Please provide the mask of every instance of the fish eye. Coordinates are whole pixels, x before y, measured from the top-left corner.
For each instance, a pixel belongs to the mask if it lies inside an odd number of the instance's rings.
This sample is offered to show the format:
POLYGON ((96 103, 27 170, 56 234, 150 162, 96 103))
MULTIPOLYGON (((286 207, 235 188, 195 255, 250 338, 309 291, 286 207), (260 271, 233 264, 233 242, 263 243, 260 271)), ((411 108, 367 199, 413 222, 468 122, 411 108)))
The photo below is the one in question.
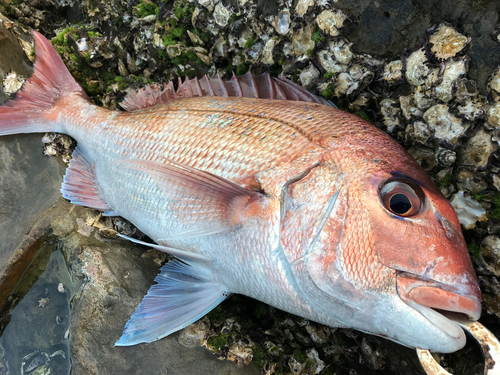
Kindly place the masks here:
POLYGON ((420 212, 424 202, 424 194, 421 188, 415 183, 409 179, 391 179, 386 181, 381 187, 379 192, 380 198, 384 207, 393 214, 404 217, 414 216, 420 212))

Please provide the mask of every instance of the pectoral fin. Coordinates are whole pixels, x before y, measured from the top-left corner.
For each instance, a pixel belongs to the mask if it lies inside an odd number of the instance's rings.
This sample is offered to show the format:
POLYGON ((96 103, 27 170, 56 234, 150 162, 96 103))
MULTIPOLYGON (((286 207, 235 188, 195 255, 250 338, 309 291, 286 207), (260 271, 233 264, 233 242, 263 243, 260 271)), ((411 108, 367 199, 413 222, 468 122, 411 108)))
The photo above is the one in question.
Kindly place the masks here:
POLYGON ((155 341, 164 337, 185 327, 199 319, 214 308, 230 295, 223 286, 213 281, 211 272, 205 265, 195 262, 188 264, 175 260, 169 262, 161 268, 161 273, 154 280, 158 283, 152 286, 142 302, 126 325, 122 336, 115 344, 115 346, 127 346, 155 341))
POLYGON ((169 210, 177 215, 176 220, 180 227, 177 232, 170 233, 163 238, 156 238, 156 242, 167 243, 192 237, 216 234, 237 229, 242 223, 242 213, 249 204, 265 196, 260 193, 246 189, 230 181, 210 173, 187 166, 167 159, 163 162, 158 162, 130 159, 118 161, 130 168, 141 170, 148 174, 158 185, 170 203, 169 210))

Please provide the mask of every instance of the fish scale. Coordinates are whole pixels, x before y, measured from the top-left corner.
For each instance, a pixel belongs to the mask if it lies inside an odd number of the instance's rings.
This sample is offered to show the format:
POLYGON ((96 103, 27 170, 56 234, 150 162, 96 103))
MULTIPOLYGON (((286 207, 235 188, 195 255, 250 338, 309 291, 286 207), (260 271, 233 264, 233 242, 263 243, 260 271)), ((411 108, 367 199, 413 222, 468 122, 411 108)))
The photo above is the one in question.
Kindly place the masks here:
POLYGON ((466 335, 457 323, 441 311, 452 311, 478 320, 481 310, 479 289, 455 212, 420 166, 394 140, 368 122, 337 109, 286 79, 264 76, 254 80, 251 74, 224 82, 219 78, 181 81, 176 92, 172 83, 128 93, 122 105, 128 112, 110 111, 94 106, 79 85, 74 81, 50 43, 37 32, 35 72, 15 99, 0 106, 0 136, 20 132, 64 132, 78 141, 61 190, 72 203, 84 205, 128 219, 154 241, 147 243, 120 235, 124 239, 164 251, 180 259, 165 263, 147 295, 132 316, 116 346, 155 341, 196 321, 233 293, 241 293, 297 315, 335 327, 348 327, 385 337, 407 346, 450 352, 463 347, 466 335), (405 211, 392 203, 395 196, 404 201, 405 211), (220 97, 230 92, 236 97, 220 97))

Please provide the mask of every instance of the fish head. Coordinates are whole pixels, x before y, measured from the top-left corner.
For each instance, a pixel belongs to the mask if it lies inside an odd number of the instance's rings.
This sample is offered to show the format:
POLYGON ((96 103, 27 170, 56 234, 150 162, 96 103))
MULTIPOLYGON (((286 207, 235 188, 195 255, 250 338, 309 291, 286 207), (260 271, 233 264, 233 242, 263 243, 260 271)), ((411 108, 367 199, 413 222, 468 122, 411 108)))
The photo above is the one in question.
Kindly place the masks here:
POLYGON ((401 300, 420 313, 432 323, 454 332, 460 333, 455 323, 445 320, 447 314, 471 320, 477 320, 481 313, 481 295, 478 282, 474 272, 457 216, 452 206, 435 186, 430 178, 417 164, 412 161, 399 168, 405 171, 381 171, 369 178, 365 192, 365 201, 370 217, 370 226, 373 232, 373 251, 384 266, 395 271, 397 294, 401 300))
POLYGON ((455 211, 422 168, 403 151, 398 149, 399 158, 391 158, 391 162, 358 164, 341 188, 336 190, 335 202, 321 231, 307 255, 293 263, 295 274, 301 289, 306 295, 323 323, 349 327, 388 338, 403 345, 441 352, 453 352, 465 346, 465 334, 454 319, 478 320, 481 312, 481 294, 455 211))

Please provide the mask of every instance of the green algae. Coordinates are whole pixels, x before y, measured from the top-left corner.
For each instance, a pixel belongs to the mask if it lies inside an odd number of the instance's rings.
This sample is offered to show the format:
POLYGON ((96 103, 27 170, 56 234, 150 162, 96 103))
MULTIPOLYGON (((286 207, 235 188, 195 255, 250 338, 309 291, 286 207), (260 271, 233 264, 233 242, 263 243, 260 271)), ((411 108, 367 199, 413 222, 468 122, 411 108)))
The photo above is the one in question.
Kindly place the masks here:
POLYGON ((226 346, 228 346, 229 340, 231 336, 230 334, 221 334, 219 335, 210 337, 207 341, 207 343, 217 351, 226 346))
POLYGON ((451 173, 446 173, 444 177, 439 181, 440 185, 440 186, 444 187, 448 187, 453 183, 454 179, 453 174, 451 173))
POLYGON ((160 8, 160 7, 151 3, 142 1, 134 8, 134 12, 139 18, 143 18, 146 17, 150 15, 158 15, 160 8))
POLYGON ((474 258, 479 258, 480 252, 480 246, 477 241, 473 239, 467 243, 467 248, 470 255, 474 258))

